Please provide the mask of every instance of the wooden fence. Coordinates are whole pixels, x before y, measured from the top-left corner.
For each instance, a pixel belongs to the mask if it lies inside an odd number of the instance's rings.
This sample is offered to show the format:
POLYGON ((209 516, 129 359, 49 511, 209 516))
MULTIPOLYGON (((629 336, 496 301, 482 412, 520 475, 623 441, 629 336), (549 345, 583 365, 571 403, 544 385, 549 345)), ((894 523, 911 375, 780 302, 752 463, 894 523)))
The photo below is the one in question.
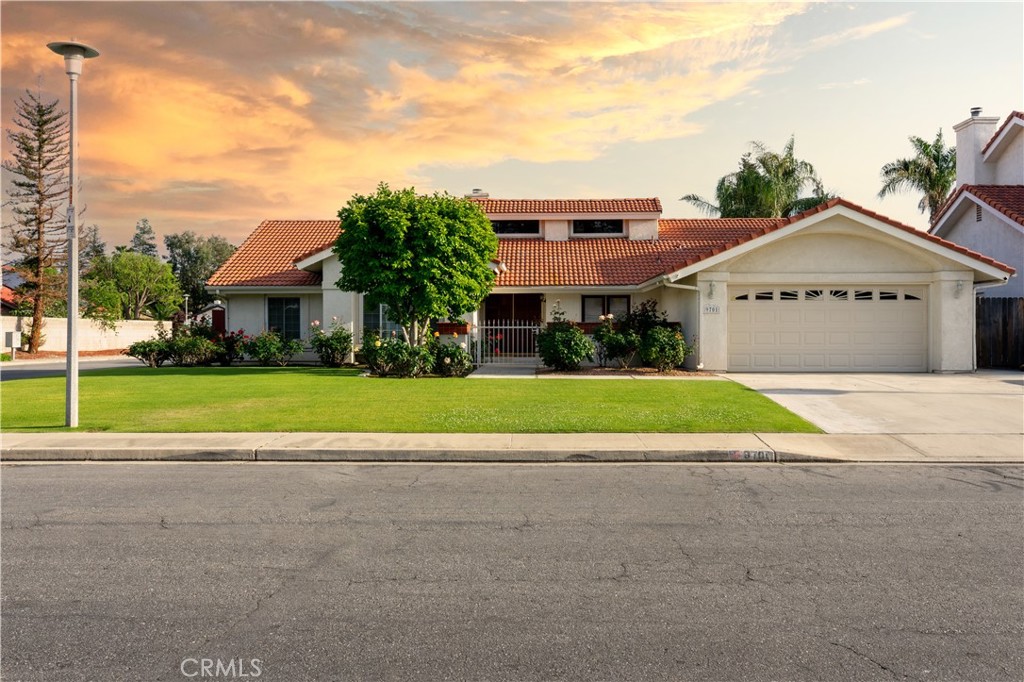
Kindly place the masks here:
POLYGON ((1024 368, 1024 298, 1010 298, 982 297, 977 300, 976 317, 977 359, 979 368, 1024 368))

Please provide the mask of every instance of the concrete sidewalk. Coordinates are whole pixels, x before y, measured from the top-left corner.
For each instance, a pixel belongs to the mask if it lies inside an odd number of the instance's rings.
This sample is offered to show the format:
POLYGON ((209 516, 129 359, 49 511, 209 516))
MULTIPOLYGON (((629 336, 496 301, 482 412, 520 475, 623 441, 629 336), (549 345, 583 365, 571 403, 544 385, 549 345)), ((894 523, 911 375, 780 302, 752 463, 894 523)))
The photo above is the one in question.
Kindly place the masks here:
POLYGON ((78 432, 74 433, 2 433, 2 461, 7 462, 32 461, 103 461, 116 460, 195 461, 484 462, 746 462, 1011 463, 1024 464, 1024 444, 1020 435, 825 434, 674 434, 655 433, 539 434, 309 433, 165 433, 127 434, 78 432))

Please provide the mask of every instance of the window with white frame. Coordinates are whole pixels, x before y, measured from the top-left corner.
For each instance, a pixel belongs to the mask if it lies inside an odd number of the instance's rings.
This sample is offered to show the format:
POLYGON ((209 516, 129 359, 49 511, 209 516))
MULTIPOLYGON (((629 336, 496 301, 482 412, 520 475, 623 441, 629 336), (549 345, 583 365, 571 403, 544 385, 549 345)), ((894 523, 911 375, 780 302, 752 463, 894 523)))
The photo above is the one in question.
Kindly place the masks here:
POLYGON ((401 326, 392 321, 388 317, 388 307, 383 304, 373 304, 364 300, 363 313, 363 332, 376 332, 382 336, 387 336, 394 332, 401 335, 401 326))

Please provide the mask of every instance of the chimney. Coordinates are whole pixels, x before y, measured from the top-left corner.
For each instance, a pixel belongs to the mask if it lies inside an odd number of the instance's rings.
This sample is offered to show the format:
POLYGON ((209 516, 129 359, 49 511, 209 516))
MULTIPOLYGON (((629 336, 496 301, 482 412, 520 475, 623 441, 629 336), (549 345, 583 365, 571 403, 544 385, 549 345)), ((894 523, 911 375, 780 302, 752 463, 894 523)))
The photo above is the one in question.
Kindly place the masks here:
POLYGON ((465 198, 473 198, 480 199, 489 198, 489 193, 486 192, 479 188, 473 188, 471 193, 465 195, 465 198))
POLYGON ((956 139, 956 155, 957 173, 956 182, 958 186, 966 184, 992 184, 994 180, 994 170, 983 163, 982 150, 996 132, 999 121, 999 117, 982 117, 982 107, 971 107, 970 118, 955 125, 956 139))

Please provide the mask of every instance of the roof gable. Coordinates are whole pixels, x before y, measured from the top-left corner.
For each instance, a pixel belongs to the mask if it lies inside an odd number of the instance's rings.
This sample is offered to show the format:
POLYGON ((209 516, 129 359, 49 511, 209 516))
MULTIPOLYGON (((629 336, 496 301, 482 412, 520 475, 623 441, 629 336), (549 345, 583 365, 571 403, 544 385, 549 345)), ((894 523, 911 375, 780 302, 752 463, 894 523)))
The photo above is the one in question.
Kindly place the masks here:
POLYGON ((1024 113, 1017 111, 1013 111, 986 144, 981 151, 982 156, 987 160, 990 155, 995 154, 1017 135, 1024 126, 1024 113))
POLYGON ((941 208, 929 230, 931 234, 940 235, 946 232, 946 228, 962 214, 965 202, 978 203, 986 206, 1020 229, 1024 227, 1024 185, 961 185, 941 208))
POLYGON ((989 257, 871 211, 851 202, 836 198, 795 216, 778 220, 773 224, 732 241, 697 258, 683 261, 667 276, 673 281, 707 268, 758 246, 755 242, 766 238, 770 240, 784 229, 787 235, 816 223, 832 214, 843 213, 869 227, 873 227, 905 241, 917 244, 951 259, 968 264, 976 270, 981 270, 991 274, 994 269, 1011 275, 1016 271, 1012 267, 989 257))
POLYGON ((337 238, 340 233, 340 220, 272 220, 262 222, 226 262, 207 280, 207 286, 215 287, 220 286, 320 286, 322 279, 321 273, 305 271, 295 268, 294 261, 321 251, 337 238))

